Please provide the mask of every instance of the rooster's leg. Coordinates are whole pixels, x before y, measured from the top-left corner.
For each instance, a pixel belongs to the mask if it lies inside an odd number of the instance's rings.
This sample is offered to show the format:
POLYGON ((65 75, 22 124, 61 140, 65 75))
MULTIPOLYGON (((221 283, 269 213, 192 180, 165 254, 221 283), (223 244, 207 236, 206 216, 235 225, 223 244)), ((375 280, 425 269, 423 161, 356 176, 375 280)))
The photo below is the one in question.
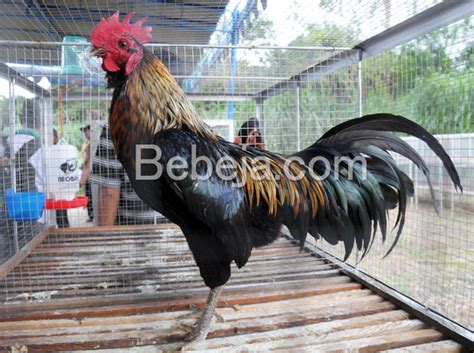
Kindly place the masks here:
POLYGON ((222 286, 216 287, 210 290, 206 303, 205 307, 200 318, 197 323, 194 331, 188 338, 188 343, 182 348, 187 348, 194 343, 205 340, 210 329, 211 320, 214 317, 219 297, 224 287, 223 284, 222 286))

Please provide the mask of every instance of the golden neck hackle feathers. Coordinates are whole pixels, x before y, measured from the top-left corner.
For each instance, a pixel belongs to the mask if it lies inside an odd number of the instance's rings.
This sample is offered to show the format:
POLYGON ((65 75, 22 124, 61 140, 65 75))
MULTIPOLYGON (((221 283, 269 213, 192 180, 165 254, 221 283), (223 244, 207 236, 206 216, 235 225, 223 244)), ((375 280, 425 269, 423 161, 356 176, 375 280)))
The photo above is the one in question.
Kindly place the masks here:
POLYGON ((174 128, 184 128, 194 132, 210 142, 217 142, 217 137, 206 125, 199 116, 195 110, 192 104, 167 68, 159 59, 152 55, 146 55, 139 70, 136 70, 127 80, 126 92, 130 105, 130 112, 131 116, 140 117, 140 121, 144 124, 145 129, 152 134, 156 134, 163 130, 174 128))

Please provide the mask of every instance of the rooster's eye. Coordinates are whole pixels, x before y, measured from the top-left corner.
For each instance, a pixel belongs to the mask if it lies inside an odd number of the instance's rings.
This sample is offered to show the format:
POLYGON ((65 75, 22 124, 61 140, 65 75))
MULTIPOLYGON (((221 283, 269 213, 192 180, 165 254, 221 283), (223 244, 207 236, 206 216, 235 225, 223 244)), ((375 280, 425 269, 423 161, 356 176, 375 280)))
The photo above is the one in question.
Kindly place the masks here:
POLYGON ((119 44, 120 47, 125 47, 129 44, 125 41, 120 41, 119 44))

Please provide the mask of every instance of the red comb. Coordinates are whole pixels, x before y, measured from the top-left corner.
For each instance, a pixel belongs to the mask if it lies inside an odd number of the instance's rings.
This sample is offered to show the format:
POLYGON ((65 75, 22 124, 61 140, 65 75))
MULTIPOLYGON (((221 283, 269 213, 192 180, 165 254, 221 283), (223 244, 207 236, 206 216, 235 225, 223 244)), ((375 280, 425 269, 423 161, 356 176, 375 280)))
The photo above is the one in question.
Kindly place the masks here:
POLYGON ((141 19, 132 24, 129 22, 136 13, 132 12, 125 16, 122 22, 120 22, 119 15, 119 11, 117 11, 107 19, 102 18, 100 22, 94 28, 91 33, 91 41, 94 47, 104 47, 104 41, 107 41, 111 34, 127 35, 133 38, 137 41, 142 44, 149 42, 152 38, 151 32, 152 28, 148 26, 142 27, 143 23, 147 20, 147 16, 141 19))

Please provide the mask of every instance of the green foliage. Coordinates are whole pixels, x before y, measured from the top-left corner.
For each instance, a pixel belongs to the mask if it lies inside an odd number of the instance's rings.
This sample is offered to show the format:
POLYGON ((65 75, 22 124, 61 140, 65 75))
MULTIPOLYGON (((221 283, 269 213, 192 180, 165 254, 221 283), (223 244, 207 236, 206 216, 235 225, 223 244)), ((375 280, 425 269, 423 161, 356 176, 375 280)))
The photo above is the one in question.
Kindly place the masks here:
POLYGON ((413 112, 416 120, 423 126, 434 133, 451 133, 470 132, 474 131, 474 112, 473 108, 474 80, 473 82, 474 69, 471 69, 462 74, 454 72, 442 73, 436 73, 428 77, 421 77, 416 80, 413 90, 407 93, 406 103, 413 112))
MULTIPOLYGON (((67 144, 73 145, 80 151, 85 140, 83 133, 79 130, 85 124, 80 122, 75 121, 64 125, 64 139, 69 143, 67 144)), ((58 131, 59 132, 60 131, 60 127, 58 126, 54 126, 58 131)))
POLYGON ((291 46, 310 46, 333 47, 345 47, 356 41, 356 34, 350 31, 351 30, 344 29, 334 25, 325 25, 323 28, 315 25, 310 25, 306 30, 306 34, 298 36, 295 40, 290 43, 291 46))
POLYGON ((253 21, 251 29, 245 31, 242 36, 241 42, 245 44, 247 43, 263 45, 264 44, 269 44, 274 37, 275 37, 275 33, 273 27, 273 22, 267 19, 261 18, 257 18, 253 21))
POLYGON ((354 113, 358 108, 358 100, 357 87, 352 77, 354 73, 349 70, 342 70, 334 74, 322 78, 300 89, 299 97, 300 109, 299 144, 297 138, 297 99, 296 90, 287 92, 269 99, 265 102, 265 124, 266 146, 271 150, 283 153, 292 153, 315 142, 328 128, 351 117, 355 117, 354 113))
POLYGON ((406 45, 398 52, 390 51, 363 63, 364 101, 364 114, 385 111, 404 115, 413 119, 433 133, 457 133, 474 131, 473 120, 474 109, 472 99, 474 92, 473 74, 474 70, 468 65, 459 65, 460 60, 469 51, 461 52, 460 57, 450 58, 444 48, 436 48, 432 46, 424 49, 410 45, 406 45))

